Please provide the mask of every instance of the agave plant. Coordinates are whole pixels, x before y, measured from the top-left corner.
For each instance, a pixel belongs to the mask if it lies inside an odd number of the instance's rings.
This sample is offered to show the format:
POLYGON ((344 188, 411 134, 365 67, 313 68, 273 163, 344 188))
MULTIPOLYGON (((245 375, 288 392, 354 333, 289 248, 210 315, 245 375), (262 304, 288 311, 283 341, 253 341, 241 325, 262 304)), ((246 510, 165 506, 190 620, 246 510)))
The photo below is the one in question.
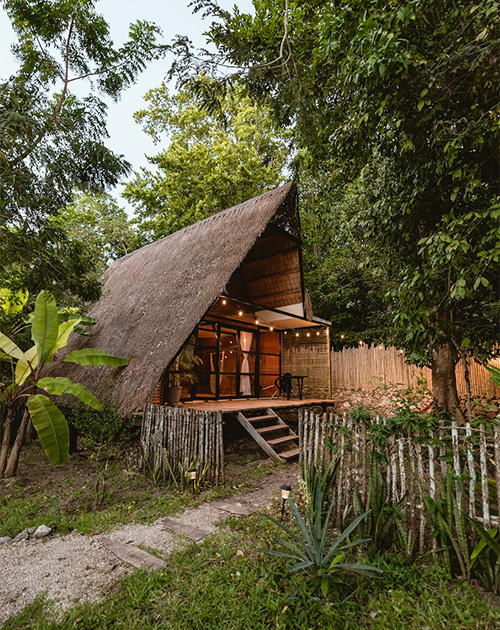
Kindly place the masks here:
POLYGON ((102 350, 87 348, 70 352, 60 361, 53 360, 56 352, 66 346, 69 336, 83 320, 76 316, 60 322, 55 300, 49 292, 41 291, 37 297, 34 312, 28 320, 34 345, 24 352, 17 344, 0 331, 0 360, 10 364, 11 374, 9 382, 0 384, 0 392, 7 404, 7 415, 4 422, 0 460, 0 474, 9 477, 15 475, 25 431, 30 417, 42 446, 53 465, 61 464, 67 459, 69 447, 69 430, 65 417, 51 399, 38 391, 42 390, 51 395, 71 394, 94 409, 101 410, 101 403, 86 387, 65 377, 54 377, 49 375, 55 368, 63 363, 75 363, 79 365, 100 365, 123 366, 128 364, 128 359, 113 356, 102 350), (10 455, 8 453, 16 406, 23 405, 26 400, 26 407, 10 455))
POLYGON ((323 519, 323 495, 321 479, 319 479, 315 489, 315 498, 313 508, 305 510, 305 521, 301 516, 293 500, 289 499, 290 509, 298 529, 297 534, 278 520, 266 514, 262 515, 272 522, 286 534, 286 538, 276 533, 277 540, 288 551, 280 551, 269 549, 259 549, 267 555, 293 560, 294 564, 290 568, 291 572, 305 571, 314 583, 320 585, 323 595, 327 595, 330 584, 334 582, 343 582, 342 574, 349 573, 365 576, 374 577, 381 574, 381 570, 372 566, 347 562, 347 551, 369 540, 367 539, 350 540, 350 537, 364 518, 368 516, 369 511, 360 515, 332 542, 328 541, 329 526, 334 504, 333 499, 325 516, 323 519))

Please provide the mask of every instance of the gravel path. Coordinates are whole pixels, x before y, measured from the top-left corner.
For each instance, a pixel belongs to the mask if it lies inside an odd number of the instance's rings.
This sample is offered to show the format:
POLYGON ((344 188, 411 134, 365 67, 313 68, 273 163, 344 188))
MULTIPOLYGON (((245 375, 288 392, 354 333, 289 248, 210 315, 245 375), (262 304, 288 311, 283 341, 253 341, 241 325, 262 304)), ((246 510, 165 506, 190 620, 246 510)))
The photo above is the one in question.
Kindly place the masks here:
MULTIPOLYGON (((103 597, 118 580, 135 569, 119 559, 99 542, 100 535, 90 536, 72 533, 63 536, 53 535, 46 539, 23 541, 0 546, 0 624, 4 622, 34 600, 37 595, 46 591, 49 599, 54 601, 57 609, 61 611, 79 602, 96 601, 103 597)), ((180 539, 176 533, 165 529, 160 519, 151 525, 130 524, 107 533, 106 537, 123 542, 155 549, 165 557, 179 545, 180 539)), ((225 501, 235 504, 241 503, 255 510, 264 510, 279 494, 279 486, 286 483, 297 486, 297 468, 295 464, 273 470, 272 474, 261 480, 261 489, 250 493, 232 496, 225 501)), ((221 511, 208 503, 186 511, 174 520, 210 532, 215 531, 219 522, 229 517, 229 513, 221 511)))

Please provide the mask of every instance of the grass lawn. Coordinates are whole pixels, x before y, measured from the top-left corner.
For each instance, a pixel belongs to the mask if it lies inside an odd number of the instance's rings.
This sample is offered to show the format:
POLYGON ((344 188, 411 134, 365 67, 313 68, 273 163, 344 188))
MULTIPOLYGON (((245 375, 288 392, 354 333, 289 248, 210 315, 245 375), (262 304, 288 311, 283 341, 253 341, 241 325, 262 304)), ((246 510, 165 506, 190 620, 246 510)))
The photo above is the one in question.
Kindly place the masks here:
POLYGON ((377 559, 378 566, 385 571, 382 579, 357 581, 353 579, 324 599, 298 576, 292 575, 287 571, 286 561, 271 559, 258 551, 259 547, 273 545, 272 525, 255 513, 249 517, 228 520, 220 534, 209 537, 202 545, 190 544, 183 550, 171 555, 167 569, 148 574, 140 570, 119 582, 105 599, 98 603, 77 606, 69 610, 56 622, 49 603, 40 598, 5 625, 5 630, 79 629, 204 630, 252 630, 273 628, 305 630, 309 628, 398 630, 471 629, 495 630, 500 626, 500 608, 488 600, 487 595, 479 592, 462 582, 450 581, 441 567, 428 558, 410 565, 395 554, 387 554, 377 559))
POLYGON ((243 458, 228 462, 227 471, 228 482, 226 486, 205 489, 197 499, 190 492, 180 493, 174 489, 154 486, 139 470, 137 445, 120 451, 111 449, 101 454, 99 462, 88 452, 71 456, 65 464, 56 468, 52 467, 39 445, 36 443, 23 449, 17 477, 12 481, 0 479, 0 536, 8 535, 13 536, 26 528, 43 524, 55 527, 59 533, 74 531, 89 534, 104 532, 131 522, 151 522, 160 517, 177 513, 200 502, 224 497, 235 491, 256 489, 258 479, 275 465, 271 462, 260 460, 256 466, 255 457, 243 458))

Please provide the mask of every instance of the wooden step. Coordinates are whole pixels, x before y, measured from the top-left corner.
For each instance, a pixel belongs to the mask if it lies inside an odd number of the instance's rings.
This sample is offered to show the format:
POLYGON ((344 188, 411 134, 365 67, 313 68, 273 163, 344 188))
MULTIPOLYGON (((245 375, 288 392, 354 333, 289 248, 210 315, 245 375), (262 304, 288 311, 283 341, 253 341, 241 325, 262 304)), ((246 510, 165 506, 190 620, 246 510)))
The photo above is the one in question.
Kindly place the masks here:
POLYGON ((262 415, 264 416, 260 416, 248 417, 246 418, 248 422, 252 423, 257 422, 268 420, 272 420, 275 421, 276 417, 277 416, 267 415, 262 415))
POLYGON ((288 451, 281 452, 280 451, 279 456, 285 459, 290 459, 299 455, 300 451, 300 448, 296 448, 288 451))
POLYGON ((275 425, 259 428, 255 430, 260 434, 267 433, 271 432, 285 429, 287 430, 290 428, 286 425, 282 424, 277 424, 279 425, 275 425))
POLYGON ((289 435, 269 440, 267 440, 268 444, 274 445, 287 442, 287 441, 298 440, 298 436, 294 434, 290 435, 289 435))

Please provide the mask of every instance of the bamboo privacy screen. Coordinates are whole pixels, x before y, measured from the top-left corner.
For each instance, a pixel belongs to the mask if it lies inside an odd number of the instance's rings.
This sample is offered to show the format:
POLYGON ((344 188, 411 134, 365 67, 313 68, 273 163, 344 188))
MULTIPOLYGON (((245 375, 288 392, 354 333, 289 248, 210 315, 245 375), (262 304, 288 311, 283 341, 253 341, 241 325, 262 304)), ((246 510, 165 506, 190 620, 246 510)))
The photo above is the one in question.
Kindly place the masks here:
MULTIPOLYGON (((400 384, 406 387, 416 385, 418 378, 425 378, 428 388, 432 389, 431 369, 417 367, 406 364, 404 352, 393 347, 386 347, 382 344, 376 346, 363 345, 357 348, 345 348, 340 352, 331 352, 331 371, 332 387, 372 390, 382 384, 400 384)), ((500 397, 500 388, 492 383, 488 371, 480 364, 470 360, 469 370, 472 394, 477 395, 492 393, 500 397)), ((459 394, 466 394, 466 387, 463 363, 459 363, 456 368, 457 387, 459 394)), ((491 364, 500 367, 500 359, 492 359, 491 364)))
POLYGON ((208 468, 204 479, 216 484, 222 482, 224 477, 223 426, 221 412, 204 412, 196 410, 148 404, 145 411, 141 435, 141 443, 144 457, 150 463, 154 462, 156 457, 156 464, 161 463, 162 458, 166 456, 171 469, 177 471, 179 463, 185 467, 191 466, 195 461, 200 472, 208 461, 208 468))
POLYGON ((451 468, 462 481, 453 483, 457 504, 463 506, 469 516, 483 523, 485 527, 498 526, 500 510, 500 493, 490 492, 490 487, 496 480, 496 487, 500 489, 500 424, 493 424, 440 426, 434 433, 430 431, 427 436, 407 432, 403 437, 390 436, 386 443, 377 441, 377 426, 383 425, 385 420, 377 417, 373 424, 353 420, 346 415, 316 414, 308 410, 300 410, 299 417, 300 459, 307 464, 315 463, 319 468, 333 457, 340 457, 334 496, 336 502, 335 513, 339 524, 346 507, 352 506, 353 490, 357 488, 363 500, 366 500, 370 458, 373 448, 381 455, 387 493, 387 502, 396 503, 402 500, 402 508, 418 535, 420 551, 424 546, 425 538, 429 533, 422 498, 423 491, 436 500, 440 497, 440 482, 451 468))

